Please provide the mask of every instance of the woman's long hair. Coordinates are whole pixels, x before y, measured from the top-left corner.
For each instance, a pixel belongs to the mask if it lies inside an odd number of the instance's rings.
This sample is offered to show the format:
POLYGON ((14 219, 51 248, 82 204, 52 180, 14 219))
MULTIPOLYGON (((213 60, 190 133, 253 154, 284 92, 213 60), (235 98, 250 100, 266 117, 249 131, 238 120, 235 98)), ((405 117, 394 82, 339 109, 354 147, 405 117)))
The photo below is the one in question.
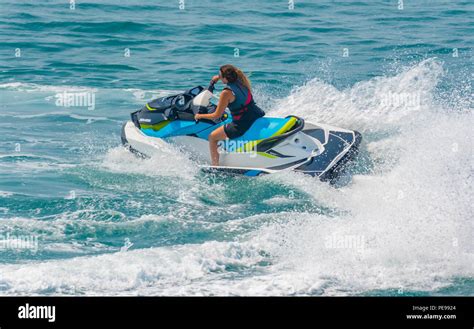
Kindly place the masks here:
POLYGON ((220 67, 220 71, 221 71, 223 77, 225 77, 228 81, 232 83, 238 80, 239 82, 251 91, 251 83, 247 76, 239 69, 231 64, 227 64, 220 67))

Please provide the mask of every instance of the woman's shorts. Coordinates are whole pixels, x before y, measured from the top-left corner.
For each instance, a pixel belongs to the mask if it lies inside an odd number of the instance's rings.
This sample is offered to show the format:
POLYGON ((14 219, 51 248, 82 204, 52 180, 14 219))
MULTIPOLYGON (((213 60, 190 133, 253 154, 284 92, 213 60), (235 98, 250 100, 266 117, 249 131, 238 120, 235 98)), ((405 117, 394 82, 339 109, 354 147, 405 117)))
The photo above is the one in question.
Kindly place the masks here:
POLYGON ((265 111, 264 113, 262 109, 257 109, 260 111, 249 111, 243 115, 240 119, 227 124, 224 126, 224 130, 228 138, 232 139, 240 137, 248 130, 257 119, 265 115, 265 111))
POLYGON ((255 120, 250 121, 248 120, 245 121, 241 120, 237 120, 239 121, 233 121, 229 123, 224 126, 224 130, 228 138, 231 139, 237 138, 243 135, 251 126, 255 120))

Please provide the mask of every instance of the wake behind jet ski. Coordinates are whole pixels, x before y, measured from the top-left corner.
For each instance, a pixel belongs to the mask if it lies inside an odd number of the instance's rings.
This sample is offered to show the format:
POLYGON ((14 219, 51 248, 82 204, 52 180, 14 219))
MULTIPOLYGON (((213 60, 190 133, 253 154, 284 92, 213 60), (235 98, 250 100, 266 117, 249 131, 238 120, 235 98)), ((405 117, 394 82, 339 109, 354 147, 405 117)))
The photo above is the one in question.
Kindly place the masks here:
POLYGON ((232 121, 231 113, 227 109, 223 116, 215 120, 200 120, 196 122, 194 118, 197 113, 205 114, 215 112, 216 106, 210 101, 214 94, 201 86, 197 86, 183 93, 159 98, 148 103, 141 109, 131 114, 131 120, 124 123, 122 130, 122 143, 131 151, 141 156, 149 157, 170 143, 186 152, 206 169, 250 176, 255 176, 289 170, 300 172, 325 179, 332 179, 337 173, 342 164, 353 156, 361 140, 361 133, 323 124, 307 123, 300 117, 291 115, 284 118, 260 117, 243 136, 222 142, 219 166, 211 166, 208 142, 208 135, 217 128, 232 121))

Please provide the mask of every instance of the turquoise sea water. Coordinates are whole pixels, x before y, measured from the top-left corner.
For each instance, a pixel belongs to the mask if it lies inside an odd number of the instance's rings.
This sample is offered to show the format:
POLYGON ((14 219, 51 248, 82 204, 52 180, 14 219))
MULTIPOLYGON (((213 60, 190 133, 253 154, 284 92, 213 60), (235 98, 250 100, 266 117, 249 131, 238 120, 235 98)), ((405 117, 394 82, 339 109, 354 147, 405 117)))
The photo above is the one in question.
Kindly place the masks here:
POLYGON ((0 295, 96 295, 474 295, 473 197, 473 74, 474 4, 470 1, 294 1, 294 9, 289 1, 76 1, 0 1, 0 295), (349 171, 333 186, 294 172, 255 178, 208 176, 199 172, 197 165, 171 147, 149 160, 137 159, 120 146, 120 127, 130 114, 149 99, 208 82, 222 64, 234 63, 251 76, 257 101, 270 116, 300 115, 310 122, 321 122, 360 131, 364 137, 361 152, 349 171), (82 91, 94 96, 94 108, 57 106, 57 93, 82 91))

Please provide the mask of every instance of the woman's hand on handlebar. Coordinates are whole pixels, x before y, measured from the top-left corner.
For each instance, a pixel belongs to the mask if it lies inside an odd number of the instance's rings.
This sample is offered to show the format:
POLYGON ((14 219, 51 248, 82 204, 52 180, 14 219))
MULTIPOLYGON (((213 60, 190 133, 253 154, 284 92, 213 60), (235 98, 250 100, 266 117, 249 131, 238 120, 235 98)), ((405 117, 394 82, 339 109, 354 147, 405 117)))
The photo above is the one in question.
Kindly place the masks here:
POLYGON ((216 75, 212 77, 211 82, 213 84, 214 84, 220 79, 219 75, 216 75))
POLYGON ((211 79, 210 84, 208 88, 208 89, 212 94, 214 91, 214 86, 220 78, 220 77, 221 76, 217 75, 215 76, 211 79))

